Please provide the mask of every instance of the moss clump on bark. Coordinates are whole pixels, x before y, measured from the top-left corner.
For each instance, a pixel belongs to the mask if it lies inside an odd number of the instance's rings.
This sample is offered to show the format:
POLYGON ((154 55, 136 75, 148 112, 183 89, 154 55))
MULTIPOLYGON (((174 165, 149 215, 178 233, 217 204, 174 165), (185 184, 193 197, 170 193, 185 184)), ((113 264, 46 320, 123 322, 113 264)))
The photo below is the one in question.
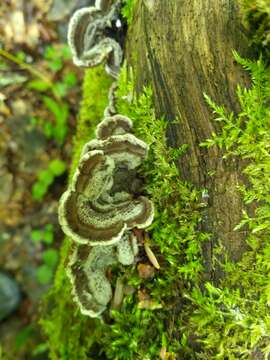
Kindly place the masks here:
POLYGON ((126 20, 129 26, 130 25, 131 25, 134 13, 135 5, 137 0, 123 0, 123 5, 121 11, 121 12, 123 16, 126 20))
MULTIPOLYGON (((203 279, 203 262, 201 254, 201 244, 209 235, 198 232, 198 226, 201 220, 203 203, 200 203, 200 192, 187 183, 181 181, 181 175, 174 164, 175 158, 181 155, 185 149, 167 149, 165 139, 166 121, 155 118, 151 102, 151 91, 146 88, 144 93, 130 104, 122 100, 118 107, 134 121, 137 134, 151 145, 150 156, 143 169, 146 180, 146 190, 154 202, 157 210, 155 221, 150 230, 152 245, 162 266, 154 281, 144 282, 136 276, 136 272, 129 272, 129 282, 149 294, 154 304, 162 304, 161 308, 143 310, 139 309, 136 296, 131 296, 125 299, 121 312, 113 313, 114 322, 104 336, 105 344, 111 344, 107 351, 108 359, 157 359, 161 349, 166 349, 168 358, 203 359, 249 359, 256 356, 267 359, 270 353, 269 339, 270 335, 269 300, 270 257, 269 244, 270 228, 269 191, 270 187, 267 175, 270 171, 269 122, 270 70, 261 60, 254 62, 243 59, 235 53, 235 58, 251 75, 252 85, 249 89, 238 87, 237 94, 241 108, 239 114, 227 113, 223 106, 218 106, 206 97, 207 101, 217 115, 217 120, 223 125, 220 134, 213 134, 213 138, 205 142, 202 146, 219 146, 228 162, 244 158, 247 164, 243 171, 248 180, 248 186, 239 188, 246 206, 253 209, 253 216, 244 209, 242 221, 235 227, 235 231, 245 231, 248 248, 239 262, 232 263, 226 255, 226 251, 220 244, 213 249, 214 264, 222 268, 224 276, 217 285, 203 279), (221 262, 219 254, 226 259, 221 262), (134 341, 130 343, 130 335, 134 341)), ((119 98, 132 92, 134 87, 130 84, 124 90, 120 85, 119 98)), ((126 84, 126 80, 122 77, 121 85, 126 84)))
POLYGON ((268 0, 239 0, 242 9, 244 25, 250 32, 252 46, 257 47, 258 52, 268 52, 269 56, 270 32, 270 4, 268 0))
MULTIPOLYGON (((232 264, 228 259, 219 264, 223 269, 225 275, 218 288, 206 283, 205 292, 198 289, 192 294, 191 298, 196 308, 190 319, 190 327, 200 336, 204 354, 217 359, 240 359, 261 358, 268 359, 270 352, 269 340, 270 336, 269 298, 270 258, 270 247, 269 243, 270 229, 270 201, 269 197, 270 183, 268 175, 270 171, 270 154, 269 141, 270 125, 269 120, 270 108, 269 104, 270 88, 270 71, 261 60, 254 62, 242 58, 235 53, 235 59, 250 73, 252 80, 252 85, 249 89, 238 87, 237 94, 242 109, 239 114, 229 113, 221 106, 217 106, 209 97, 205 97, 217 116, 217 120, 223 124, 221 133, 213 134, 213 138, 205 142, 204 146, 218 146, 223 152, 223 157, 229 161, 246 160, 246 165, 243 171, 248 180, 248 185, 239 188, 246 205, 253 209, 252 214, 243 209, 243 218, 239 225, 235 227, 235 231, 243 231, 247 233, 246 239, 249 249, 244 254, 241 261, 232 264)), ((225 249, 217 247, 214 251, 225 254, 225 249)))

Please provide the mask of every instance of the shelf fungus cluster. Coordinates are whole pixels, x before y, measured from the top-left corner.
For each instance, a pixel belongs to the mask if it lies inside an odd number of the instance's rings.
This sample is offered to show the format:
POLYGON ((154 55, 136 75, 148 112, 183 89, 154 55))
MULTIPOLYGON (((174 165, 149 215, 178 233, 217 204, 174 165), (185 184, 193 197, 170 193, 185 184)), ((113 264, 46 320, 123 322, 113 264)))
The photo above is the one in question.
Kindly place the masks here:
POLYGON ((117 78, 123 56, 123 52, 120 44, 122 37, 122 23, 119 17, 121 2, 120 0, 114 2, 107 0, 97 1, 96 2, 95 6, 87 7, 77 10, 73 15, 69 23, 68 34, 68 41, 73 57, 74 63, 79 66, 93 67, 105 62, 107 72, 114 77, 117 78))
POLYGON ((141 195, 142 182, 137 175, 137 168, 147 156, 148 146, 131 133, 132 123, 129 118, 119 115, 105 118, 96 128, 96 139, 90 141, 84 146, 79 164, 69 188, 61 197, 59 209, 59 221, 64 232, 68 236, 74 241, 74 247, 68 267, 68 274, 71 280, 75 299, 80 306, 81 312, 92 317, 98 316, 104 311, 112 296, 111 286, 106 276, 107 268, 116 262, 126 265, 132 264, 138 251, 136 239, 132 232, 132 228, 147 228, 153 220, 154 211, 152 202, 146 197, 141 195))

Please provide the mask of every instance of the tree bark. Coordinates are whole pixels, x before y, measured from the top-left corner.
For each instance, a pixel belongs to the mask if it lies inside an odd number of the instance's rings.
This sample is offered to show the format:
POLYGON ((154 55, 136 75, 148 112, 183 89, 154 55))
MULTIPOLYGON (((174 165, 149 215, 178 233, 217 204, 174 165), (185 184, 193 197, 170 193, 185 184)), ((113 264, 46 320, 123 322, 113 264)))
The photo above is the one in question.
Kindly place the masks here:
POLYGON ((239 112, 239 106, 236 95, 236 84, 248 86, 248 79, 241 67, 234 60, 231 50, 236 49, 242 56, 250 56, 247 37, 241 25, 240 12, 236 0, 138 0, 134 22, 129 34, 127 54, 129 62, 135 70, 137 92, 141 91, 144 85, 151 85, 153 89, 155 109, 157 116, 165 115, 169 123, 167 137, 169 146, 177 147, 188 143, 188 152, 178 160, 178 164, 182 179, 192 182, 196 187, 207 189, 209 195, 208 204, 203 216, 202 230, 210 231, 213 235, 211 239, 203 248, 208 278, 214 280, 222 274, 214 272, 212 264, 213 247, 219 239, 232 260, 239 260, 246 248, 244 240, 245 232, 234 232, 234 228, 240 221, 244 204, 237 186, 246 182, 241 173, 242 163, 235 160, 223 160, 221 151, 214 146, 207 150, 198 144, 211 137, 212 132, 220 132, 220 123, 213 121, 212 111, 206 103, 203 94, 207 94, 219 105, 223 104, 228 111, 239 112))

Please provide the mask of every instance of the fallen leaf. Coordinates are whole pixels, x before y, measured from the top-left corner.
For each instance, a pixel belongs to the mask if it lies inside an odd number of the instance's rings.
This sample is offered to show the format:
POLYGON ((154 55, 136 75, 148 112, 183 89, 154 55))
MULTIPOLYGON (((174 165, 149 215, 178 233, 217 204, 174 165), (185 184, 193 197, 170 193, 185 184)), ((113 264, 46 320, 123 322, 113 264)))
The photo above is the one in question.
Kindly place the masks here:
POLYGON ((150 279, 154 277, 155 273, 155 270, 153 266, 146 264, 140 263, 137 268, 138 269, 139 277, 146 280, 146 279, 150 279))

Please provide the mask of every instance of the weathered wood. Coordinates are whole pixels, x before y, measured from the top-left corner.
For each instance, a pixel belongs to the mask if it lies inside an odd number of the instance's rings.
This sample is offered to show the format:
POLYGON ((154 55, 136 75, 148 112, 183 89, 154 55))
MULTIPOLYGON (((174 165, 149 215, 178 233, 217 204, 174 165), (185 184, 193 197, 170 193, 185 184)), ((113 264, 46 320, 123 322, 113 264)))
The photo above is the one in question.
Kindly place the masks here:
POLYGON ((202 229, 212 232, 213 236, 204 249, 206 265, 210 276, 215 279, 212 263, 213 244, 219 239, 226 249, 232 260, 239 260, 246 247, 244 240, 244 233, 233 231, 234 227, 239 223, 244 205, 237 187, 245 181, 241 173, 242 164, 235 160, 222 160, 222 153, 215 147, 208 150, 199 146, 200 143, 211 137, 212 132, 220 131, 220 124, 213 121, 213 115, 202 94, 207 93, 217 104, 224 104, 229 111, 240 111, 235 92, 237 84, 248 85, 247 76, 233 58, 231 50, 236 49, 242 56, 248 55, 248 46, 247 39, 241 24, 239 8, 236 0, 138 0, 134 23, 129 35, 127 49, 129 61, 135 70, 137 91, 141 91, 144 85, 149 84, 153 87, 155 108, 158 116, 165 115, 170 123, 168 127, 168 146, 188 144, 189 150, 178 162, 182 178, 191 182, 197 187, 207 189, 209 194, 208 206, 202 224, 202 229), (178 124, 172 123, 177 118, 178 124))

